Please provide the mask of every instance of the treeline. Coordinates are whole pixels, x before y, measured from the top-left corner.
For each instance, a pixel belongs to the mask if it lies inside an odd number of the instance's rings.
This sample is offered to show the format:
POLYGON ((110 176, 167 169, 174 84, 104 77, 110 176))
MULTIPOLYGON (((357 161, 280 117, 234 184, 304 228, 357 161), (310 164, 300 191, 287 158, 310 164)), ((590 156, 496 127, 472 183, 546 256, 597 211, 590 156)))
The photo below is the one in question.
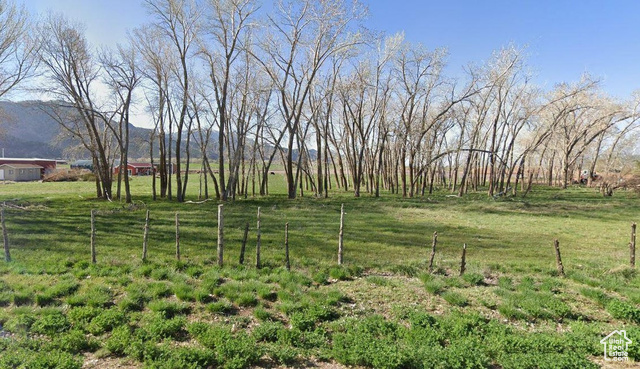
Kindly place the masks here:
POLYGON ((10 26, 0 29, 0 45, 9 45, 12 58, 1 58, 0 97, 29 74, 38 73, 38 88, 56 101, 63 101, 56 120, 91 153, 97 173, 96 190, 99 197, 120 199, 122 182, 126 202, 132 201, 126 169, 119 171, 124 177, 112 178, 114 159, 127 166, 129 147, 129 123, 132 110, 145 110, 153 120, 153 130, 147 142, 151 161, 159 165, 159 179, 153 181, 153 195, 184 201, 192 162, 198 161, 213 184, 213 190, 205 186, 205 195, 227 200, 240 196, 269 194, 269 174, 275 162, 283 163, 290 199, 307 189, 322 197, 334 186, 359 196, 364 192, 377 196, 384 190, 407 197, 426 195, 440 185, 459 195, 486 188, 488 195, 526 193, 536 181, 565 187, 586 170, 590 181, 597 169, 604 174, 622 171, 638 124, 638 95, 621 102, 604 93, 598 81, 586 75, 580 81, 558 84, 548 92, 533 84, 523 49, 511 45, 495 52, 485 64, 468 66, 454 78, 445 74, 447 51, 405 41, 402 35, 386 36, 363 27, 367 8, 353 0, 310 0, 276 1, 268 6, 253 0, 145 0, 151 21, 130 32, 127 41, 113 49, 96 49, 86 41, 83 26, 57 14, 49 14, 32 27, 26 12, 4 0, 0 0, 0 21, 10 26), (176 188, 172 188, 170 163, 175 163, 176 188), (215 162, 208 154, 214 145, 217 153, 215 162), (192 157, 194 146, 199 157, 192 157))

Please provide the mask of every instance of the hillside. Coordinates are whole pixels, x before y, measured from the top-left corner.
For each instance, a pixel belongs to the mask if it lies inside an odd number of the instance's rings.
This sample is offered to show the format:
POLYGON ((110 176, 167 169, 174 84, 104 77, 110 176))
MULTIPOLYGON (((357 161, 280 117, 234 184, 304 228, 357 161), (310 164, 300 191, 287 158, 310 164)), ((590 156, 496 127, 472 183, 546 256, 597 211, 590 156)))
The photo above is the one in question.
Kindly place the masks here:
MULTIPOLYGON (((0 149, 4 149, 6 157, 35 157, 69 159, 89 157, 83 150, 78 149, 80 142, 67 137, 62 127, 48 114, 53 108, 52 103, 41 101, 24 101, 20 102, 0 101, 0 149)), ((130 157, 148 157, 148 146, 141 143, 149 139, 150 129, 136 127, 132 124, 130 128, 131 146, 130 157)))

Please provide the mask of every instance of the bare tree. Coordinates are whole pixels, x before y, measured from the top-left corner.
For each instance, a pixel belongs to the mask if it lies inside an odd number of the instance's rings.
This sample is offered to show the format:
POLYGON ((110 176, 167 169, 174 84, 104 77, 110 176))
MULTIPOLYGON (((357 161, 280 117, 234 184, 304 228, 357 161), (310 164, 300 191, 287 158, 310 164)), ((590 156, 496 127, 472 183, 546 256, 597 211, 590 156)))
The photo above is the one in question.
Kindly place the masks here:
MULTIPOLYGON (((183 202, 188 181, 188 177, 182 178, 181 161, 183 133, 188 119, 190 72, 189 59, 192 54, 192 47, 195 43, 198 32, 198 26, 200 14, 197 4, 189 0, 162 0, 158 1, 144 0, 155 20, 152 26, 159 30, 160 34, 167 39, 168 43, 172 45, 173 54, 177 60, 172 71, 175 76, 176 84, 172 102, 175 102, 175 107, 169 106, 171 119, 175 121, 176 126, 175 155, 176 159, 177 201, 183 202)), ((189 130, 185 136, 188 140, 190 136, 189 130)))
POLYGON ((31 31, 32 29, 28 14, 24 6, 20 7, 7 0, 0 0, 0 98, 6 94, 32 73, 37 65, 38 58, 36 54, 38 43, 31 31))
POLYGON ((135 48, 128 46, 117 45, 117 53, 110 50, 104 50, 101 55, 101 61, 106 75, 105 82, 111 90, 114 96, 116 122, 112 121, 106 121, 107 125, 112 131, 118 143, 120 151, 120 159, 117 188, 117 198, 120 199, 120 180, 124 174, 125 196, 125 203, 132 203, 128 170, 129 139, 130 121, 129 122, 131 108, 133 101, 133 94, 134 90, 138 85, 141 79, 136 67, 137 60, 135 48))
POLYGON ((110 154, 111 139, 107 125, 111 118, 102 112, 102 107, 97 101, 95 87, 99 80, 100 72, 100 66, 95 62, 90 48, 83 34, 82 26, 72 23, 62 16, 50 14, 40 30, 40 35, 43 41, 39 54, 40 60, 46 68, 45 74, 49 82, 44 92, 61 102, 53 113, 53 117, 71 134, 81 140, 83 145, 92 156, 94 164, 94 171, 97 177, 96 182, 97 196, 110 200, 112 196, 112 178, 110 154), (70 110, 73 114, 69 115, 70 110))
POLYGON ((384 132, 381 136, 376 130, 384 127, 384 115, 390 95, 391 74, 386 66, 392 61, 400 43, 401 38, 395 37, 387 40, 384 44, 378 40, 374 56, 363 59, 353 67, 351 75, 344 80, 340 92, 347 143, 346 150, 349 159, 355 197, 359 197, 361 188, 364 181, 366 160, 370 163, 376 159, 372 157, 366 158, 365 153, 379 149, 373 145, 383 145, 386 138, 384 132), (381 137, 374 141, 374 136, 381 137))
POLYGON ((281 114, 288 137, 284 162, 288 188, 288 198, 296 198, 300 170, 299 166, 294 165, 294 148, 301 146, 300 137, 307 131, 303 119, 305 111, 308 107, 308 98, 319 71, 333 55, 357 44, 361 41, 358 35, 348 35, 350 25, 362 15, 362 9, 357 4, 351 4, 343 0, 300 0, 288 2, 280 1, 276 4, 275 14, 267 18, 272 32, 265 32, 259 43, 262 55, 255 57, 273 81, 278 94, 281 114))
POLYGON ((171 136, 167 137, 167 130, 172 131, 168 125, 171 121, 167 118, 168 113, 170 82, 172 75, 171 71, 176 69, 170 64, 174 62, 165 39, 162 38, 158 29, 149 26, 134 30, 131 42, 136 48, 141 56, 138 68, 145 82, 145 93, 149 112, 154 120, 154 135, 158 140, 159 161, 158 168, 160 183, 160 198, 171 197, 171 177, 172 173, 171 154, 171 136))
POLYGON ((598 83, 585 76, 582 81, 574 85, 558 85, 556 94, 568 96, 557 106, 551 106, 554 126, 553 139, 559 152, 561 161, 562 187, 566 188, 570 181, 571 170, 591 143, 616 124, 631 117, 617 104, 601 94, 597 89, 598 83))
MULTIPOLYGON (((225 141, 229 139, 236 141, 235 146, 240 148, 240 140, 245 139, 241 132, 227 132, 232 105, 229 100, 231 95, 234 91, 230 91, 232 81, 234 77, 234 65, 243 62, 243 48, 247 43, 246 39, 248 36, 251 16, 258 9, 254 0, 209 0, 205 2, 206 16, 203 23, 203 31, 206 41, 201 48, 201 52, 208 64, 210 77, 217 111, 218 133, 218 161, 221 196, 223 200, 227 200, 230 194, 235 195, 235 183, 238 179, 238 175, 234 160, 237 155, 233 152, 233 158, 229 157, 231 167, 229 181, 225 183, 225 141)), ((242 90, 244 86, 235 86, 238 90, 242 90)))

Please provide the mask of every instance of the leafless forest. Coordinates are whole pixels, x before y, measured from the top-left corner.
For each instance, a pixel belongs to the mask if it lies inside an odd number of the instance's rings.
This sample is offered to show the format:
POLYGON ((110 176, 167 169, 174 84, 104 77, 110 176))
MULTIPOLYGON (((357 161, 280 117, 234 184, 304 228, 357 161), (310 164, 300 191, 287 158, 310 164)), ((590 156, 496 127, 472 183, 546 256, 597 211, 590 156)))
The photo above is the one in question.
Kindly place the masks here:
POLYGON ((123 167, 129 160, 129 124, 132 111, 145 111, 152 120, 153 131, 148 139, 149 159, 159 167, 157 179, 153 181, 154 196, 185 201, 185 193, 196 170, 208 177, 214 188, 205 187, 205 196, 224 200, 269 194, 269 172, 284 167, 289 198, 296 198, 303 191, 322 197, 336 187, 359 196, 387 191, 404 197, 423 196, 440 187, 461 196, 469 191, 486 190, 488 195, 527 193, 533 182, 565 187, 587 170, 590 183, 599 172, 599 181, 614 185, 633 169, 640 94, 621 101, 605 94, 599 80, 588 75, 544 89, 534 84, 526 48, 511 44, 497 50, 483 63, 473 63, 447 76, 447 50, 407 42, 402 35, 388 35, 363 27, 367 4, 345 0, 291 0, 265 4, 251 0, 145 0, 152 21, 129 32, 128 40, 113 49, 97 48, 86 41, 83 25, 58 14, 29 15, 20 5, 0 0, 0 98, 22 84, 57 102, 61 110, 54 118, 89 151, 95 166, 97 196, 131 201, 128 173, 114 177, 112 168, 117 158, 123 167), (177 174, 172 174, 169 163, 174 163, 177 174))

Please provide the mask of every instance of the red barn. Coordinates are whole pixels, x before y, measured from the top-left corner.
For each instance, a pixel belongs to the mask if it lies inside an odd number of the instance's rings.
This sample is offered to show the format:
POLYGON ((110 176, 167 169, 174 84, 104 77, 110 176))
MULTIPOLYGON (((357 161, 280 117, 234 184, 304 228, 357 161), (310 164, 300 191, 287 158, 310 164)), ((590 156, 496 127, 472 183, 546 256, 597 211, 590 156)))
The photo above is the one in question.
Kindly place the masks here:
POLYGON ((47 174, 55 171, 57 162, 53 159, 26 158, 0 158, 0 165, 7 164, 17 164, 37 166, 41 167, 41 175, 47 174))
MULTIPOLYGON (((152 175, 155 171, 153 167, 150 163, 127 163, 127 169, 129 176, 133 176, 152 175)), ((116 166, 113 173, 118 174, 121 166, 116 166)))

